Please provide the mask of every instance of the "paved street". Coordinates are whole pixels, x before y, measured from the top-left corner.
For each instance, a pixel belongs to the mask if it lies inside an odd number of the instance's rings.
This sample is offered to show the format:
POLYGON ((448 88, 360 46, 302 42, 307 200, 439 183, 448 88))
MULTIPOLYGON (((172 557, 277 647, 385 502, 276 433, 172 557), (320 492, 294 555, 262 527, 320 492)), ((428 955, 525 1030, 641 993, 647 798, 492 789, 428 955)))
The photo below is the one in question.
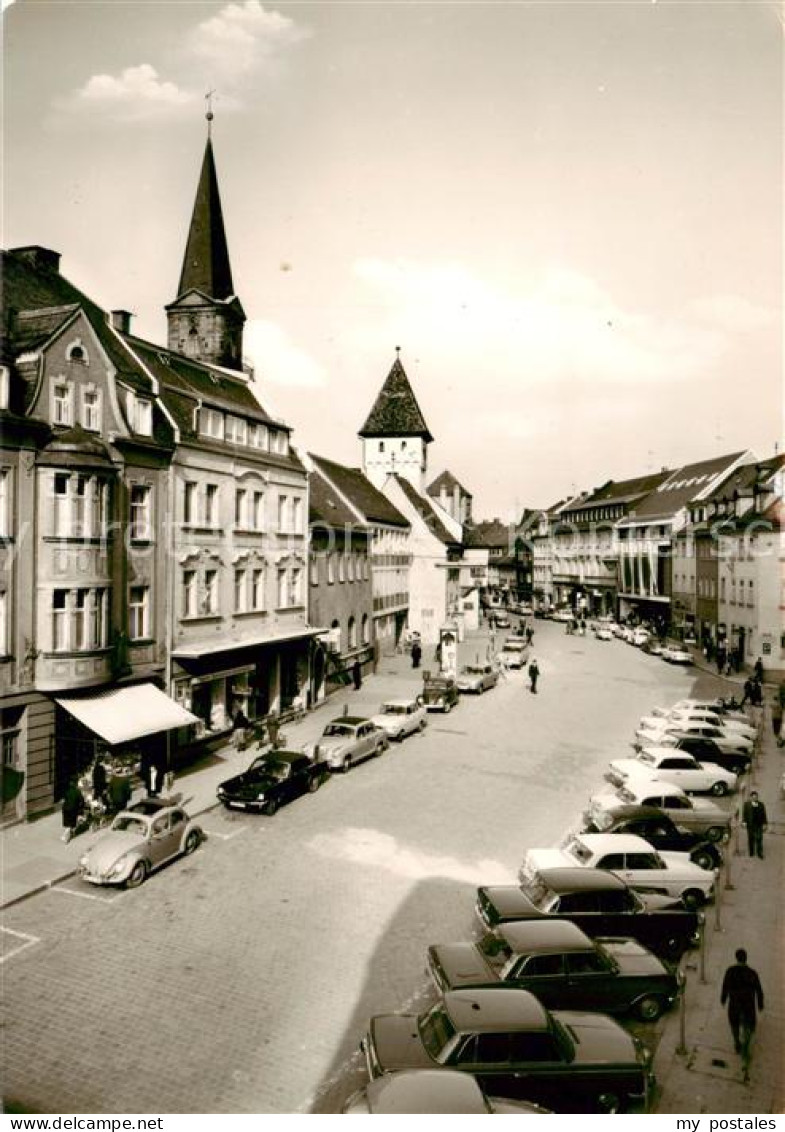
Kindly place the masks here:
MULTIPOLYGON (((520 672, 483 697, 467 699, 448 717, 431 716, 427 730, 282 810, 273 819, 214 810, 202 817, 210 839, 192 858, 176 862, 135 892, 99 892, 74 879, 8 910, 5 921, 20 948, 4 964, 6 1097, 26 1110, 92 1112, 258 1112, 333 1111, 362 1078, 356 1049, 370 1013, 404 1008, 424 993, 427 943, 465 938, 472 929, 473 891, 478 883, 510 881, 527 847, 553 844, 575 821, 611 757, 628 754, 634 724, 645 710, 688 693, 694 677, 620 643, 564 635, 561 625, 538 622, 534 650, 541 667, 540 693, 532 696, 520 672)), ((394 678, 381 662, 385 684, 415 689, 414 673, 397 660, 394 678)), ((353 702, 360 714, 379 706, 374 681, 367 681, 353 702)), ((298 729, 313 739, 330 715, 321 710, 298 729)))

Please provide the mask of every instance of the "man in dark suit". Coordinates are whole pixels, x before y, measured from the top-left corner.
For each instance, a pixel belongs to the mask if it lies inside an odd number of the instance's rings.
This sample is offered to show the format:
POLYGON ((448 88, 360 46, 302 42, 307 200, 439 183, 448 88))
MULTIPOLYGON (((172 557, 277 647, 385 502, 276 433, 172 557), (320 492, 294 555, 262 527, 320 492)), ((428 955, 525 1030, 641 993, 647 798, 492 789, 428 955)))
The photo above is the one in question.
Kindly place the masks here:
POLYGON ((748 799, 744 805, 742 814, 743 822, 747 830, 749 855, 752 857, 757 855, 761 860, 764 856, 763 847, 763 834, 767 824, 767 815, 765 806, 759 799, 757 792, 751 791, 748 799))
POLYGON ((724 976, 721 993, 721 1005, 728 1004, 728 1015, 736 1052, 741 1053, 746 1063, 749 1057, 749 1045, 756 1026, 757 1010, 763 1011, 764 999, 759 976, 747 963, 747 951, 741 948, 735 952, 736 963, 727 969, 724 976))

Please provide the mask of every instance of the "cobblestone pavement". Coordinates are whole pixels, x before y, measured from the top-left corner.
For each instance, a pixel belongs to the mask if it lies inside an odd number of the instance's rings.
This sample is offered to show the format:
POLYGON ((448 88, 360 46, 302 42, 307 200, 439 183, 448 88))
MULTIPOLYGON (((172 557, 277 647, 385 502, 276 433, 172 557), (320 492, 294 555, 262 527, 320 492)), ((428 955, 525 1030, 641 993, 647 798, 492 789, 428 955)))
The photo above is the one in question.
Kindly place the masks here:
MULTIPOLYGON (((210 839, 193 857, 173 863, 135 892, 97 891, 74 879, 8 910, 5 923, 21 946, 3 964, 5 1022, 4 1085, 10 1108, 51 1112, 259 1112, 334 1111, 363 1077, 356 1046, 372 1013, 418 1007, 427 994, 424 957, 428 943, 464 938, 473 933, 472 912, 476 884, 511 881, 527 847, 554 844, 576 822, 589 794, 600 786, 608 759, 628 752, 634 725, 645 710, 688 693, 694 677, 619 643, 566 636, 558 625, 539 624, 534 646, 542 672, 537 696, 530 695, 522 673, 513 673, 492 693, 465 701, 449 716, 430 716, 428 729, 268 818, 214 810, 202 817, 210 839)), ((367 681, 353 702, 359 712, 378 706, 373 681, 367 681)), ((323 712, 308 722, 315 735, 329 717, 323 712)))

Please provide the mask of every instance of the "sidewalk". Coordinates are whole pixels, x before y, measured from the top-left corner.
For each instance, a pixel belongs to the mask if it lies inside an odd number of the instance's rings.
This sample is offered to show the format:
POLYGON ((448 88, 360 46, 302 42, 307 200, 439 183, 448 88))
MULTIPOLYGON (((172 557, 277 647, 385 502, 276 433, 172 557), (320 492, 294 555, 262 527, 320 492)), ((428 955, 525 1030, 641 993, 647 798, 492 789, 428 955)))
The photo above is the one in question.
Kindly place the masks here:
MULTIPOLYGON (((753 765, 749 788, 756 789, 767 808, 769 826, 764 838, 765 860, 748 858, 746 831, 741 827, 728 846, 730 877, 726 866, 722 871, 719 903, 706 909, 705 948, 705 982, 701 980, 700 953, 687 953, 684 1045, 681 1052, 681 1021, 678 1010, 669 1015, 654 1059, 658 1085, 652 1108, 656 1113, 781 1113, 785 1104, 785 1071, 782 1052, 785 1027, 785 916, 783 912, 783 862, 785 858, 785 800, 780 796, 779 781, 785 767, 785 749, 777 749, 771 728, 770 707, 773 689, 767 688, 760 753, 753 765), (725 1006, 720 1006, 720 990, 725 969, 735 962, 734 952, 744 946, 761 980, 766 1001, 754 1039, 749 1084, 743 1080, 740 1056, 735 1054, 725 1006)), ((700 695, 729 694, 729 684, 742 684, 745 676, 718 677, 702 666, 694 690, 700 695)))
MULTIPOLYGON (((0 833, 0 908, 6 908, 64 880, 76 872, 80 857, 106 831, 101 829, 78 835, 67 844, 61 840, 63 829, 59 811, 32 822, 9 826, 0 833)), ((366 677, 359 692, 350 685, 334 693, 299 722, 285 724, 283 730, 288 746, 296 748, 316 741, 329 720, 342 714, 347 706, 350 713, 364 716, 376 713, 382 701, 393 696, 419 693, 421 689, 422 671, 437 668, 432 653, 426 650, 419 670, 413 672, 408 654, 380 657, 377 675, 366 677)), ((253 749, 239 751, 230 743, 177 774, 175 788, 190 816, 196 817, 217 806, 216 789, 220 782, 245 769, 253 757, 253 749)), ((459 661, 464 663, 485 657, 488 637, 484 629, 469 636, 459 647, 459 661)), ((141 788, 134 793, 134 801, 145 795, 141 788)))

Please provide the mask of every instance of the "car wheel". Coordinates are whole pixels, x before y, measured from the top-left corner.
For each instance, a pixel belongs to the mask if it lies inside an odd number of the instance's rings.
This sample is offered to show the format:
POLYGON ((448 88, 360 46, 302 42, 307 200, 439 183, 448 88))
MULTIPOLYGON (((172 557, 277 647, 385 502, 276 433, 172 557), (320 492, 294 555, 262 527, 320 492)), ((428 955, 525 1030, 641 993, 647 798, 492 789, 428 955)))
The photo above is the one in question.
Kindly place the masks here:
POLYGON ((727 794, 729 789, 727 784, 723 781, 716 781, 711 788, 711 794, 717 796, 723 796, 727 794))
POLYGON ((322 779, 321 776, 314 775, 310 780, 308 786, 308 791, 311 793, 315 793, 320 787, 322 783, 322 779))
POLYGON ((691 910, 701 907, 705 902, 705 896, 699 889, 687 889, 682 895, 681 899, 685 907, 691 910))
POLYGON ((713 854, 707 849, 696 849, 692 858, 693 862, 701 868, 712 871, 715 866, 715 859, 713 854))
POLYGON ((265 815, 272 817, 277 811, 278 807, 278 803, 276 799, 270 799, 263 804, 262 811, 265 815))
POLYGON ((199 833, 195 830, 191 830, 187 836, 184 846, 184 854, 188 855, 194 852, 198 847, 201 839, 199 833))
POLYGON ((351 760, 349 756, 346 756, 343 761, 341 768, 341 773, 347 774, 351 768, 351 760))
POLYGON ((663 1012, 665 1005, 661 997, 656 995, 646 995, 635 1004, 635 1009, 637 1016, 641 1021, 650 1022, 657 1020, 663 1012))
POLYGON ((129 876, 126 881, 126 888, 135 888, 140 886, 147 878, 149 871, 148 863, 144 860, 139 860, 134 866, 129 876))
POLYGON ((725 840, 729 833, 723 827, 715 826, 706 830, 705 835, 708 840, 716 843, 725 840))
POLYGON ((610 1113, 619 1113, 621 1106, 621 1099, 618 1094, 610 1092, 604 1092, 599 1095, 598 1100, 598 1107, 600 1111, 610 1113))

